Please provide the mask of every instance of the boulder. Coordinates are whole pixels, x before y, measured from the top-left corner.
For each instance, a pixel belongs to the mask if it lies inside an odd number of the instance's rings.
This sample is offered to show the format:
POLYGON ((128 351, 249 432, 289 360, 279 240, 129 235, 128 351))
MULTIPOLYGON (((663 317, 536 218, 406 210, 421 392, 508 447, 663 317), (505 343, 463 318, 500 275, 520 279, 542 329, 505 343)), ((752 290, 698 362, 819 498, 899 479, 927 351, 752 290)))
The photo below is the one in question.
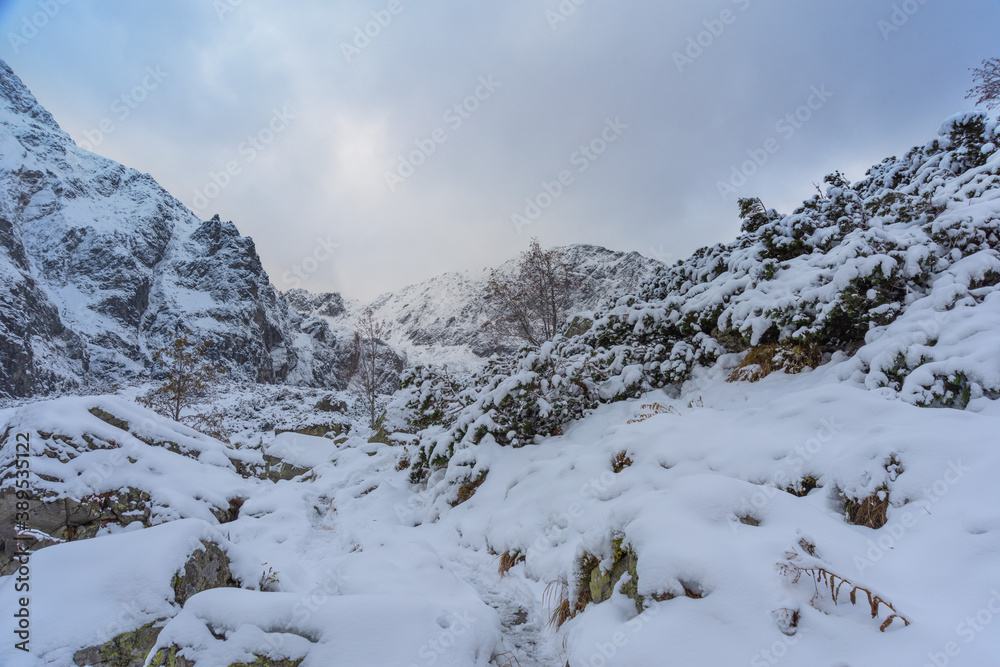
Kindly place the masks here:
MULTIPOLYGON (((200 549, 194 551, 182 569, 175 574, 172 584, 175 605, 181 607, 193 596, 204 591, 216 588, 239 587, 231 572, 229 559, 219 546, 211 542, 202 540, 200 549)), ((154 646, 167 618, 148 623, 137 629, 121 633, 102 645, 85 648, 74 653, 74 662, 81 667, 142 667, 154 646)), ((160 650, 157 655, 161 662, 154 661, 153 665, 167 665, 174 667, 193 664, 176 655, 162 655, 160 650), (167 662, 161 660, 170 657, 167 662)))

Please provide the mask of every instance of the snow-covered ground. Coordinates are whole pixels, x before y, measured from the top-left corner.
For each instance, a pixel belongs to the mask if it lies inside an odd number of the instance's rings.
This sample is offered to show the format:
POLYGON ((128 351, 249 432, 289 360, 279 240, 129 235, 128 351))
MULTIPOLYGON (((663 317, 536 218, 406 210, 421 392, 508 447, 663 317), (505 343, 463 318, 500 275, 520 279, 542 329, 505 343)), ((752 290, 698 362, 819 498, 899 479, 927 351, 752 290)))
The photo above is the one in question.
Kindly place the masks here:
POLYGON ((142 487, 158 508, 149 522, 107 527, 95 538, 46 547, 31 558, 31 653, 15 650, 16 576, 0 578, 0 662, 6 665, 73 665, 73 653, 154 621, 163 626, 156 648, 176 646, 196 665, 228 666, 264 656, 302 661, 302 666, 393 665, 682 665, 991 665, 1000 657, 1000 489, 993 478, 1000 467, 1000 405, 978 398, 965 411, 925 409, 840 381, 844 361, 795 376, 775 374, 754 385, 724 383, 724 363, 695 375, 677 399, 660 392, 602 407, 561 435, 522 449, 484 445, 477 452, 475 473, 489 471, 472 497, 454 507, 455 497, 409 484, 403 445, 371 444, 360 426, 342 442, 293 434, 261 438, 261 448, 210 441, 117 398, 64 398, 0 413, 12 430, 2 449, 5 469, 12 467, 14 432, 28 432, 39 446, 47 432, 74 438, 86 433, 119 446, 56 459, 33 451, 32 484, 55 489, 55 478, 90 482, 77 496, 123 487, 142 487), (621 577, 610 600, 590 604, 558 629, 548 621, 561 595, 575 600, 581 564, 589 554, 607 571, 624 550, 632 553, 643 612, 622 592, 632 575, 621 577), (215 589, 196 594, 181 607, 175 603, 169 581, 202 539, 221 545, 244 589, 215 589), (845 521, 845 498, 861 499, 880 492, 889 494, 888 523, 877 531, 845 521), (238 474, 233 459, 254 465, 265 453, 311 473, 278 482, 238 474), (148 440, 178 443, 177 452, 136 439, 86 412, 96 405, 148 440), (236 520, 221 525, 211 511, 235 496, 246 497, 236 520), (801 497, 785 490, 813 477, 818 487, 801 497), (498 571, 504 554, 523 557, 502 577, 498 571), (885 602, 872 619, 868 591, 885 602), (615 473, 612 461, 623 451, 631 462, 615 473), (106 475, 105 459, 125 450, 106 475))

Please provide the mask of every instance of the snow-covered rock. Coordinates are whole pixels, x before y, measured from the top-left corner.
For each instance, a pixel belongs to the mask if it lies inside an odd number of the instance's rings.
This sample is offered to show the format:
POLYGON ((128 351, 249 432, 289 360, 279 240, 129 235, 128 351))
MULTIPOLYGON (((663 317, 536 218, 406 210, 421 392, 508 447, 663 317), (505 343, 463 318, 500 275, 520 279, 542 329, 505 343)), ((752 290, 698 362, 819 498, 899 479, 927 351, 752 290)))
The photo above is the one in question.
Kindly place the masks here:
POLYGON ((320 320, 308 320, 289 308, 270 283, 251 239, 241 236, 233 224, 217 219, 201 221, 148 176, 78 148, 5 63, 0 62, 0 279, 6 287, 0 301, 0 347, 5 353, 0 369, 0 397, 32 396, 71 386, 98 386, 132 381, 147 373, 152 350, 164 343, 180 327, 191 329, 198 338, 212 339, 218 359, 234 375, 256 381, 339 386, 347 358, 341 342, 320 320))

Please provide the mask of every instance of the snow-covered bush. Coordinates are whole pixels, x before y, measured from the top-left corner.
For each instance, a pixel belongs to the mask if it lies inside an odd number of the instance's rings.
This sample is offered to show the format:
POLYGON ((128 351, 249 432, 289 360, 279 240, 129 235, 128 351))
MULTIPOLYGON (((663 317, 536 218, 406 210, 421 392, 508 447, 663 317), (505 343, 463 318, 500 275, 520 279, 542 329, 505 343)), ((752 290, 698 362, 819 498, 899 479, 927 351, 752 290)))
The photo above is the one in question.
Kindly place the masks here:
POLYGON ((459 387, 436 371, 422 369, 410 375, 400 399, 410 411, 409 430, 420 438, 414 481, 447 464, 457 450, 486 441, 518 447, 555 433, 599 404, 637 396, 649 390, 684 383, 696 367, 713 365, 722 355, 770 345, 809 350, 812 361, 852 358, 845 365, 844 379, 895 392, 915 405, 964 407, 972 397, 1000 395, 1000 349, 986 338, 1000 325, 1000 168, 997 122, 984 113, 971 113, 949 118, 934 141, 871 168, 863 180, 853 184, 840 172, 825 177, 825 188, 788 216, 766 210, 759 200, 740 200, 745 232, 734 241, 698 250, 688 259, 662 269, 635 294, 612 298, 587 332, 553 340, 496 362, 459 387))

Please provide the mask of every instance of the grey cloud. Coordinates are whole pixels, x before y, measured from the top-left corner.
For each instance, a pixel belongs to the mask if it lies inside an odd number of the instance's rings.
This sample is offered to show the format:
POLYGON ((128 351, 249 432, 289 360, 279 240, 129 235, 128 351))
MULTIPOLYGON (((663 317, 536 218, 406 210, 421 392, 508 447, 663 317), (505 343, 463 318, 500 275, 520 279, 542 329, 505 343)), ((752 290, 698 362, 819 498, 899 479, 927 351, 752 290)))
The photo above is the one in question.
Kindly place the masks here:
MULTIPOLYGON (((996 53, 994 31, 1000 8, 987 0, 947 3, 942 0, 848 0, 838 3, 747 0, 652 2, 606 0, 439 4, 399 0, 398 11, 348 62, 344 49, 370 21, 386 17, 390 1, 346 2, 243 0, 220 20, 210 2, 191 0, 164 4, 110 1, 69 3, 27 46, 2 54, 74 137, 94 126, 114 98, 131 88, 146 66, 162 65, 171 75, 97 150, 153 175, 187 205, 226 162, 240 159, 239 144, 266 126, 275 108, 294 107, 297 118, 201 212, 205 218, 217 212, 254 237, 274 283, 313 251, 317 238, 333 235, 341 248, 307 282, 313 290, 338 289, 350 296, 370 297, 446 270, 481 267, 514 255, 536 234, 547 245, 584 242, 682 257, 701 245, 731 238, 738 229, 734 200, 722 201, 716 185, 771 138, 780 144, 738 194, 762 196, 769 205, 789 208, 811 193, 812 183, 838 167, 859 178, 868 165, 930 139, 944 117, 967 108, 968 68, 996 53), (618 117, 630 127, 519 236, 510 219, 563 170, 573 170, 572 154, 599 134, 606 119, 618 117), (447 138, 394 193, 385 184, 385 174, 438 128, 447 138), (492 75, 503 85, 454 129, 444 112, 474 93, 480 76, 492 75), (789 137, 775 125, 807 102, 813 86, 826 86, 834 95, 789 137), (689 59, 679 71, 677 53, 689 59)), ((2 31, 12 31, 35 3, 21 1, 9 10, 2 31)))

